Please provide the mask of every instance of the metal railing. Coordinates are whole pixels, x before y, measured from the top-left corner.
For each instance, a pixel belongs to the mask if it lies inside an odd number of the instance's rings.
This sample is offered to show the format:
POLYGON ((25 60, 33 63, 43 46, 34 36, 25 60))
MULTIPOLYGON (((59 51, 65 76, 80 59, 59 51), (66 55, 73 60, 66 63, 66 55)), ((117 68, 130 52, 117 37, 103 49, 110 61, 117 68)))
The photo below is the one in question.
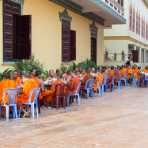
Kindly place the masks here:
POLYGON ((121 7, 121 3, 120 5, 116 0, 101 0, 108 5, 110 7, 116 11, 116 12, 122 16, 124 16, 124 9, 122 5, 121 7))

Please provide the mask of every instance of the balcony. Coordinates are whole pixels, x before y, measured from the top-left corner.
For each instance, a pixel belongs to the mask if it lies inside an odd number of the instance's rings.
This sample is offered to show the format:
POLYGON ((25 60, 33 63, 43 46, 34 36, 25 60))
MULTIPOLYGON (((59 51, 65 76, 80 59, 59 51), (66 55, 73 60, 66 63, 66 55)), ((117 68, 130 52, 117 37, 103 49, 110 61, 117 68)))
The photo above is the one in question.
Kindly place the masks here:
POLYGON ((105 27, 109 27, 113 25, 114 24, 122 24, 126 23, 126 21, 124 17, 124 9, 121 4, 116 1, 118 0, 70 0, 74 3, 82 7, 82 13, 86 14, 91 13, 92 13, 104 19, 104 23, 105 27))
POLYGON ((118 2, 117 0, 101 0, 103 1, 110 7, 113 9, 122 16, 124 16, 124 10, 123 5, 123 1, 121 2, 122 1, 118 2))

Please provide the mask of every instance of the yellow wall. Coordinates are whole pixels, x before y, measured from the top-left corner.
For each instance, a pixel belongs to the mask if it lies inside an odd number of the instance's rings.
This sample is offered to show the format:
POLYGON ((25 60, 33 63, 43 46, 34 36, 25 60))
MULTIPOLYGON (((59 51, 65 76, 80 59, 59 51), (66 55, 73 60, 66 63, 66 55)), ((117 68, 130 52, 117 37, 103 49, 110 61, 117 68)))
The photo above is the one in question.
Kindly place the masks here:
POLYGON ((103 65, 104 63, 104 30, 103 26, 97 25, 98 29, 98 33, 97 38, 98 38, 97 41, 98 45, 97 43, 97 64, 99 65, 103 65))
MULTIPOLYGON (((32 15, 32 51, 33 55, 39 59, 46 67, 51 68, 59 68, 61 64, 61 23, 59 17, 59 12, 61 12, 65 9, 63 7, 56 4, 52 2, 49 2, 49 0, 25 0, 24 3, 24 8, 23 13, 26 14, 32 15)), ((76 37, 77 61, 75 62, 79 62, 85 60, 90 57, 90 30, 89 25, 93 22, 73 12, 69 11, 69 15, 72 17, 71 28, 71 29, 76 31, 76 37)), ((98 26, 98 56, 102 56, 103 50, 103 29, 104 28, 99 25, 98 26)), ((98 57, 98 62, 101 62, 102 65, 103 59, 102 57, 98 57)))
POLYGON ((2 2, 3 1, 0 1, 0 63, 3 63, 3 12, 2 5, 3 7, 2 2))

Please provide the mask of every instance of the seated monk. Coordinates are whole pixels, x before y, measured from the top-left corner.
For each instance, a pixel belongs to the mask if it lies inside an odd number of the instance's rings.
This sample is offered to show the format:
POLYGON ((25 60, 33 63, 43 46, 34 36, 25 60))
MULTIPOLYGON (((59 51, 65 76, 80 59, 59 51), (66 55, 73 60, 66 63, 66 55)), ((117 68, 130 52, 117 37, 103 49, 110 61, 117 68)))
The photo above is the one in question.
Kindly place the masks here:
POLYGON ((115 67, 115 74, 114 81, 116 85, 118 85, 118 81, 119 81, 121 77, 120 73, 120 69, 119 65, 116 69, 115 67))
MULTIPOLYGON (((80 82, 80 76, 76 74, 78 74, 79 73, 75 74, 73 72, 71 80, 67 83, 67 88, 66 86, 67 90, 66 92, 67 100, 70 101, 70 98, 71 94, 72 94, 76 93, 78 86, 80 82)), ((70 102, 69 101, 69 103, 70 103, 70 102)))
POLYGON ((15 79, 16 78, 12 76, 11 80, 10 77, 11 76, 4 76, 4 78, 0 83, 0 102, 4 104, 7 104, 8 102, 8 98, 7 94, 5 94, 6 89, 13 88, 11 89, 15 89, 17 85, 15 79))
POLYGON ((82 90, 84 90, 86 81, 89 79, 90 79, 91 75, 90 77, 90 71, 89 70, 85 71, 87 70, 83 70, 82 75, 82 85, 81 83, 82 90))
POLYGON ((133 67, 133 75, 136 80, 138 80, 140 77, 140 71, 136 65, 134 66, 133 67))
POLYGON ((144 66, 146 67, 143 69, 141 74, 140 75, 140 87, 144 87, 145 85, 145 77, 147 77, 148 71, 148 66, 144 66))
POLYGON ((43 96, 45 106, 48 107, 50 103, 51 104, 52 103, 55 97, 56 85, 64 82, 60 79, 60 76, 56 75, 58 76, 55 75, 51 77, 53 77, 53 79, 54 80, 50 81, 50 86, 48 88, 44 88, 41 93, 42 98, 43 96))
POLYGON ((113 65, 108 71, 108 81, 107 82, 110 90, 112 91, 112 86, 113 88, 112 82, 114 78, 115 74, 113 65))
POLYGON ((96 74, 94 84, 94 92, 97 92, 98 87, 102 85, 103 83, 103 74, 101 74, 100 70, 100 68, 96 74))
MULTIPOLYGON (((35 88, 39 87, 39 83, 33 78, 32 79, 31 75, 26 75, 24 79, 24 83, 22 93, 20 96, 19 102, 22 104, 28 102, 28 101, 30 94, 31 90, 35 88)), ((33 97, 32 99, 34 99, 33 97)))
POLYGON ((22 76, 20 72, 14 71, 13 76, 16 82, 16 85, 19 87, 21 87, 23 84, 22 76))
POLYGON ((131 82, 132 74, 133 76, 133 71, 131 67, 129 65, 127 68, 127 77, 129 82, 131 82))
POLYGON ((127 70, 125 66, 122 66, 120 70, 121 79, 122 78, 128 79, 127 78, 127 70))
POLYGON ((68 89, 68 94, 69 92, 72 93, 76 92, 77 87, 80 82, 80 77, 78 75, 74 74, 72 74, 72 77, 68 84, 67 83, 68 89))

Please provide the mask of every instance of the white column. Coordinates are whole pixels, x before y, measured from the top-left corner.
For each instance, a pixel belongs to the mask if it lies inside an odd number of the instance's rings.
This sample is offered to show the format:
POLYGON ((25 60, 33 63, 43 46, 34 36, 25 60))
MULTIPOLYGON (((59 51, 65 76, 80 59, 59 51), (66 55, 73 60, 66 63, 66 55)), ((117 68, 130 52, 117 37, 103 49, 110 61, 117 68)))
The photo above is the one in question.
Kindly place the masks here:
POLYGON ((147 61, 147 56, 146 49, 144 49, 144 63, 148 62, 147 61))
POLYGON ((142 60, 141 51, 143 49, 139 48, 139 63, 142 63, 142 60))

